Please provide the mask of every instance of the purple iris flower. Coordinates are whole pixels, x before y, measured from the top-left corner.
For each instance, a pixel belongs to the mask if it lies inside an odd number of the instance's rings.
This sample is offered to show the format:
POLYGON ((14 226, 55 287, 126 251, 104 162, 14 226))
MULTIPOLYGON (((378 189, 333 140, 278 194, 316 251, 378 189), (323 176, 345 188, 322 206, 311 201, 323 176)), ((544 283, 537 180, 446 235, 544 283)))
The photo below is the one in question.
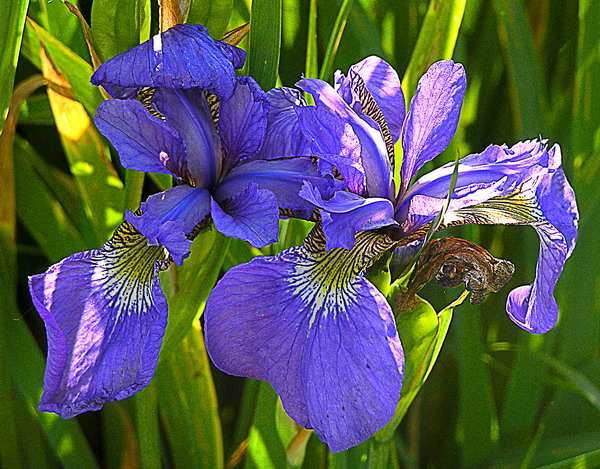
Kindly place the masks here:
MULTIPOLYGON (((319 157, 321 166, 341 175, 348 184, 348 191, 329 196, 307 181, 300 195, 320 209, 321 226, 314 229, 302 246, 289 249, 274 257, 258 257, 229 271, 210 294, 205 311, 206 348, 217 367, 229 373, 269 381, 281 398, 284 408, 297 423, 315 430, 332 451, 340 451, 363 441, 392 419, 400 394, 405 362, 392 311, 386 299, 364 276, 365 270, 387 251, 420 242, 446 201, 455 164, 446 165, 409 184, 421 167, 446 149, 456 130, 466 83, 463 67, 451 61, 435 62, 421 79, 407 114, 398 74, 384 61, 371 56, 350 68, 347 77, 337 72, 334 87, 321 80, 303 79, 297 84, 313 96, 316 106, 297 105, 287 116, 287 125, 301 132, 312 155, 319 157), (396 195, 393 176, 394 143, 402 136, 401 185, 396 195)), ((578 215, 573 192, 562 172, 560 146, 548 149, 544 141, 524 141, 511 147, 493 145, 460 161, 457 183, 441 227, 465 223, 533 225, 540 237, 540 252, 535 283, 512 290, 506 307, 511 318, 526 330, 539 333, 549 330, 557 321, 557 308, 552 292, 565 261, 574 248, 578 215)))
POLYGON ((145 387, 153 376, 167 320, 167 305, 157 274, 173 261, 179 266, 189 254, 192 239, 210 219, 221 233, 245 240, 259 248, 277 240, 279 209, 297 213, 313 211, 311 204, 297 195, 306 180, 326 193, 344 184, 328 176, 323 178, 311 158, 280 158, 267 148, 259 153, 268 128, 272 128, 281 106, 289 106, 289 102, 274 99, 271 107, 268 97, 250 77, 236 77, 234 69, 243 66, 244 51, 210 38, 202 26, 179 25, 145 43, 104 63, 92 77, 92 82, 103 86, 117 98, 102 103, 95 118, 96 125, 118 151, 123 166, 134 170, 171 174, 175 184, 173 188, 149 197, 135 214, 127 211, 124 222, 101 249, 75 254, 53 266, 45 273, 30 278, 30 289, 34 303, 46 325, 49 345, 44 387, 40 410, 55 412, 65 418, 102 407, 104 403, 127 397, 145 387))

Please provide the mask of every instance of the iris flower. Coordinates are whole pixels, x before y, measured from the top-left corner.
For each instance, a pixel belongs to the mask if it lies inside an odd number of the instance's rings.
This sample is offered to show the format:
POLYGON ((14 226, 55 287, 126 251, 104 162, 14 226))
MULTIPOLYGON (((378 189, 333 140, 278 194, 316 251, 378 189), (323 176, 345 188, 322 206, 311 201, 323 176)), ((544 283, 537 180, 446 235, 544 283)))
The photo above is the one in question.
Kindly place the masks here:
MULTIPOLYGON (((335 452, 360 443, 392 419, 400 394, 405 362, 392 311, 386 299, 363 274, 386 251, 420 241, 446 201, 455 164, 444 165, 410 184, 419 169, 445 149, 455 133, 466 83, 463 67, 451 61, 435 62, 421 79, 407 114, 399 77, 387 63, 372 56, 351 67, 347 77, 337 72, 334 87, 318 79, 303 79, 297 84, 313 96, 316 106, 297 105, 287 124, 301 133, 322 166, 338 172, 348 184, 348 190, 329 196, 307 181, 300 194, 320 209, 321 227, 315 227, 302 246, 289 249, 274 257, 258 257, 229 271, 210 294, 205 311, 206 348, 217 367, 229 373, 269 381, 279 395, 288 414, 303 427, 312 428, 335 452), (401 184, 396 195, 393 175, 394 143, 402 136, 401 184)), ((469 155, 460 161, 456 186, 440 228, 464 223, 533 225, 540 238, 540 253, 534 283, 511 291, 507 304, 508 315, 521 327, 536 334, 549 330, 557 321, 557 307, 552 292, 565 261, 574 248, 578 216, 574 196, 561 167, 561 153, 558 144, 548 149, 545 141, 523 141, 511 147, 493 144, 479 154, 469 155)))
POLYGON ((259 248, 277 240, 279 210, 311 211, 310 203, 297 196, 302 184, 306 180, 325 191, 340 187, 340 183, 328 176, 324 178, 309 158, 275 158, 275 154, 267 149, 258 154, 266 133, 278 111, 277 100, 271 110, 267 96, 250 77, 236 77, 234 68, 243 66, 244 52, 223 42, 212 40, 201 26, 179 25, 145 43, 104 63, 92 77, 92 83, 103 86, 116 98, 102 103, 95 118, 96 125, 118 151, 123 166, 141 171, 171 174, 175 185, 172 189, 150 196, 136 213, 126 212, 124 223, 101 249, 75 254, 54 265, 46 273, 30 277, 30 289, 34 303, 47 327, 48 359, 40 410, 55 412, 66 418, 88 410, 98 410, 104 403, 127 397, 147 385, 154 373, 167 320, 167 305, 157 274, 173 261, 179 266, 189 254, 191 241, 210 218, 221 233, 245 240, 259 248))

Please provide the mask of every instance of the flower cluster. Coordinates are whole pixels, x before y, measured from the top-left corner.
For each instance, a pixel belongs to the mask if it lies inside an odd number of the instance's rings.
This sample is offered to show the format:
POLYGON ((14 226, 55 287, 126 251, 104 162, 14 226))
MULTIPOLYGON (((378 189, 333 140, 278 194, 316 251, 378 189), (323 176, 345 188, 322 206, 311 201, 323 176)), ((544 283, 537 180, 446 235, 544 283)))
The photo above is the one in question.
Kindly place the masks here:
POLYGON ((463 224, 509 224, 533 226, 540 238, 540 253, 534 282, 509 292, 506 312, 522 329, 541 334, 556 325, 558 311, 552 290, 576 242, 578 217, 574 194, 562 171, 560 147, 539 139, 508 146, 494 145, 415 179, 417 171, 447 148, 456 130, 466 84, 464 67, 449 60, 434 63, 420 80, 408 111, 398 75, 386 62, 373 56, 351 67, 346 77, 338 71, 334 86, 318 79, 303 79, 296 85, 313 98, 315 105, 308 105, 299 89, 277 88, 265 93, 252 78, 235 76, 244 61, 244 51, 209 37, 203 27, 179 25, 102 65, 91 79, 114 97, 100 106, 94 123, 115 147, 125 168, 171 174, 175 187, 149 197, 136 212, 126 212, 124 222, 101 249, 73 255, 30 279, 32 299, 46 325, 49 348, 41 410, 52 411, 67 418, 129 396, 147 385, 154 373, 167 319, 167 304, 158 279, 158 271, 183 262, 197 233, 211 224, 223 234, 241 239, 259 248, 277 240, 278 220, 283 215, 318 221, 302 246, 291 248, 274 257, 260 257, 229 270, 212 291, 204 312, 207 351, 217 367, 230 374, 269 381, 280 396, 286 412, 300 425, 312 429, 336 452, 363 441, 392 419, 400 394, 404 369, 404 356, 392 310, 384 295, 365 277, 365 271, 384 255, 407 253, 420 245, 443 207, 450 201, 437 229, 463 224), (398 185, 394 180, 395 144, 400 138, 403 156, 398 185))

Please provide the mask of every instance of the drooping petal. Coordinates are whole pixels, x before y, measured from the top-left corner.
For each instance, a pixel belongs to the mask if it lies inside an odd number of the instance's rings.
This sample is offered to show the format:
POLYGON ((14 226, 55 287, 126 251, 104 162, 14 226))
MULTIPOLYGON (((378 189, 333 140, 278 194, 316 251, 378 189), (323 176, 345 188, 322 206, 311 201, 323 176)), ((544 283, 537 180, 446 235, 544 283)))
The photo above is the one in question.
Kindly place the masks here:
POLYGON ((159 173, 169 173, 183 180, 187 177, 185 145, 179 133, 172 127, 159 118, 151 115, 140 101, 134 100, 109 100, 102 103, 98 108, 98 113, 94 118, 94 122, 102 134, 107 137, 118 152, 121 162, 124 167, 140 171, 159 173))
POLYGON ((350 192, 337 191, 329 200, 324 200, 320 192, 309 182, 305 182, 299 195, 321 209, 322 227, 327 240, 326 249, 340 248, 351 249, 354 245, 356 233, 367 230, 372 230, 391 225, 395 225, 393 204, 389 200, 381 198, 370 198, 366 199, 350 192))
POLYGON ((456 131, 466 84, 465 72, 461 64, 457 64, 450 60, 446 60, 434 63, 419 81, 416 93, 411 102, 404 126, 402 140, 404 155, 401 172, 401 195, 405 192, 411 180, 422 166, 446 149, 456 131))
POLYGON ((257 257, 251 263, 232 268, 218 284, 209 297, 205 312, 205 329, 207 350, 217 367, 231 374, 269 381, 279 395, 288 414, 301 425, 314 429, 333 451, 340 451, 363 441, 388 422, 393 415, 399 397, 404 366, 404 359, 391 310, 384 297, 365 279, 358 275, 373 258, 365 255, 365 250, 373 247, 377 235, 366 233, 352 252, 341 249, 324 252, 322 242, 316 250, 307 246, 289 249, 275 258, 257 257))
POLYGON ((136 47, 109 60, 100 66, 90 80, 95 85, 102 85, 115 97, 131 96, 132 90, 144 87, 163 87, 177 89, 197 87, 210 91, 221 99, 229 99, 233 93, 236 83, 234 68, 242 68, 245 57, 245 52, 235 47, 211 38, 203 26, 179 24, 136 47))
POLYGON ((360 117, 327 82, 316 79, 304 79, 297 83, 299 87, 313 95, 317 107, 323 106, 332 113, 336 114, 351 126, 361 145, 361 161, 366 177, 367 196, 375 197, 383 197, 391 200, 395 197, 392 169, 385 142, 379 128, 371 119, 367 120, 360 117))
POLYGON ((348 78, 351 79, 352 73, 356 73, 361 77, 369 91, 376 101, 384 116, 392 136, 394 142, 398 141, 405 115, 405 101, 400 80, 396 72, 390 65, 380 58, 376 56, 371 56, 354 65, 349 69, 348 78))
POLYGON ((152 98, 152 104, 164 117, 167 123, 178 131, 185 143, 187 154, 187 166, 195 185, 208 188, 212 188, 222 168, 221 144, 205 92, 198 88, 182 90, 160 88, 156 90, 152 98))
POLYGON ((298 195, 304 181, 309 181, 323 193, 329 196, 333 195, 333 190, 345 188, 343 183, 328 176, 324 177, 309 158, 290 158, 292 159, 271 160, 267 161, 257 160, 249 161, 238 166, 232 170, 224 181, 218 186, 214 192, 215 199, 220 202, 234 196, 242 191, 251 183, 257 184, 259 189, 267 189, 275 195, 279 207, 290 210, 311 212, 316 208, 298 195))
POLYGON ((251 77, 239 77, 236 90, 232 98, 219 104, 219 115, 218 128, 222 143, 224 162, 224 175, 241 161, 248 159, 257 153, 263 143, 267 124, 267 115, 269 107, 267 96, 257 83, 251 77))
POLYGON ((277 241, 278 237, 278 227, 279 211, 275 195, 269 190, 259 188, 258 184, 252 182, 243 191, 229 199, 218 203, 212 198, 211 203, 211 213, 216 228, 225 235, 241 239, 248 242, 254 246, 260 248, 277 241))
POLYGON ((267 128, 263 145, 258 153, 252 159, 269 159, 294 156, 307 156, 311 155, 309 140, 305 137, 300 128, 298 110, 306 106, 307 104, 301 92, 291 88, 282 87, 273 89, 267 92, 269 103, 269 110, 267 118, 267 128))
MULTIPOLYGON (((452 201, 443 221, 444 226, 462 224, 502 224, 529 225, 534 227, 540 238, 540 253, 536 270, 536 278, 533 284, 520 287, 510 293, 507 305, 508 314, 519 326, 531 332, 542 333, 551 329, 557 321, 558 311, 553 295, 553 290, 565 262, 573 250, 577 235, 578 214, 573 191, 566 179, 562 169, 560 147, 556 144, 549 152, 538 142, 523 142, 512 148, 520 150, 540 147, 540 151, 519 153, 503 148, 504 158, 491 165, 490 171, 504 176, 495 183, 488 183, 479 187, 471 181, 470 188, 476 187, 469 195, 452 201)), ((434 212, 432 200, 423 197, 418 205, 430 214, 434 212)), ((417 206, 411 202, 411 211, 417 206)))
POLYGON ((46 273, 30 277, 29 286, 34 304, 46 326, 48 342, 48 356, 40 410, 54 412, 67 419, 85 411, 100 409, 105 403, 126 398, 145 387, 153 376, 163 335, 166 327, 167 305, 158 280, 158 270, 166 268, 168 255, 162 247, 148 245, 147 240, 127 223, 123 223, 102 249, 75 254, 52 266, 46 273))
POLYGON ((193 230, 210 212, 210 194, 205 188, 195 188, 185 185, 180 185, 161 193, 150 196, 141 206, 140 210, 142 214, 138 215, 128 211, 124 218, 136 227, 152 244, 164 246, 168 251, 177 265, 182 265, 184 259, 189 257, 191 242, 187 237, 193 230))

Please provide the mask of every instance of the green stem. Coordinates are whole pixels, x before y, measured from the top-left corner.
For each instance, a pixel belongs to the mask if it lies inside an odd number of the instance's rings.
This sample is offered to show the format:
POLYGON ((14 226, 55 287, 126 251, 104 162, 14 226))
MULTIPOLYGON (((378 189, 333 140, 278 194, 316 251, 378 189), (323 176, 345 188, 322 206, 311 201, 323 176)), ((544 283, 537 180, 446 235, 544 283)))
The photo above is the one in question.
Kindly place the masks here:
POLYGON ((352 0, 344 0, 337 16, 327 47, 319 76, 320 79, 325 80, 331 75, 334 61, 346 24, 347 20, 352 4, 352 0))
POLYGON ((149 386, 135 396, 135 415, 140 461, 140 467, 143 469, 161 469, 158 414, 158 407, 156 391, 153 382, 149 386))

